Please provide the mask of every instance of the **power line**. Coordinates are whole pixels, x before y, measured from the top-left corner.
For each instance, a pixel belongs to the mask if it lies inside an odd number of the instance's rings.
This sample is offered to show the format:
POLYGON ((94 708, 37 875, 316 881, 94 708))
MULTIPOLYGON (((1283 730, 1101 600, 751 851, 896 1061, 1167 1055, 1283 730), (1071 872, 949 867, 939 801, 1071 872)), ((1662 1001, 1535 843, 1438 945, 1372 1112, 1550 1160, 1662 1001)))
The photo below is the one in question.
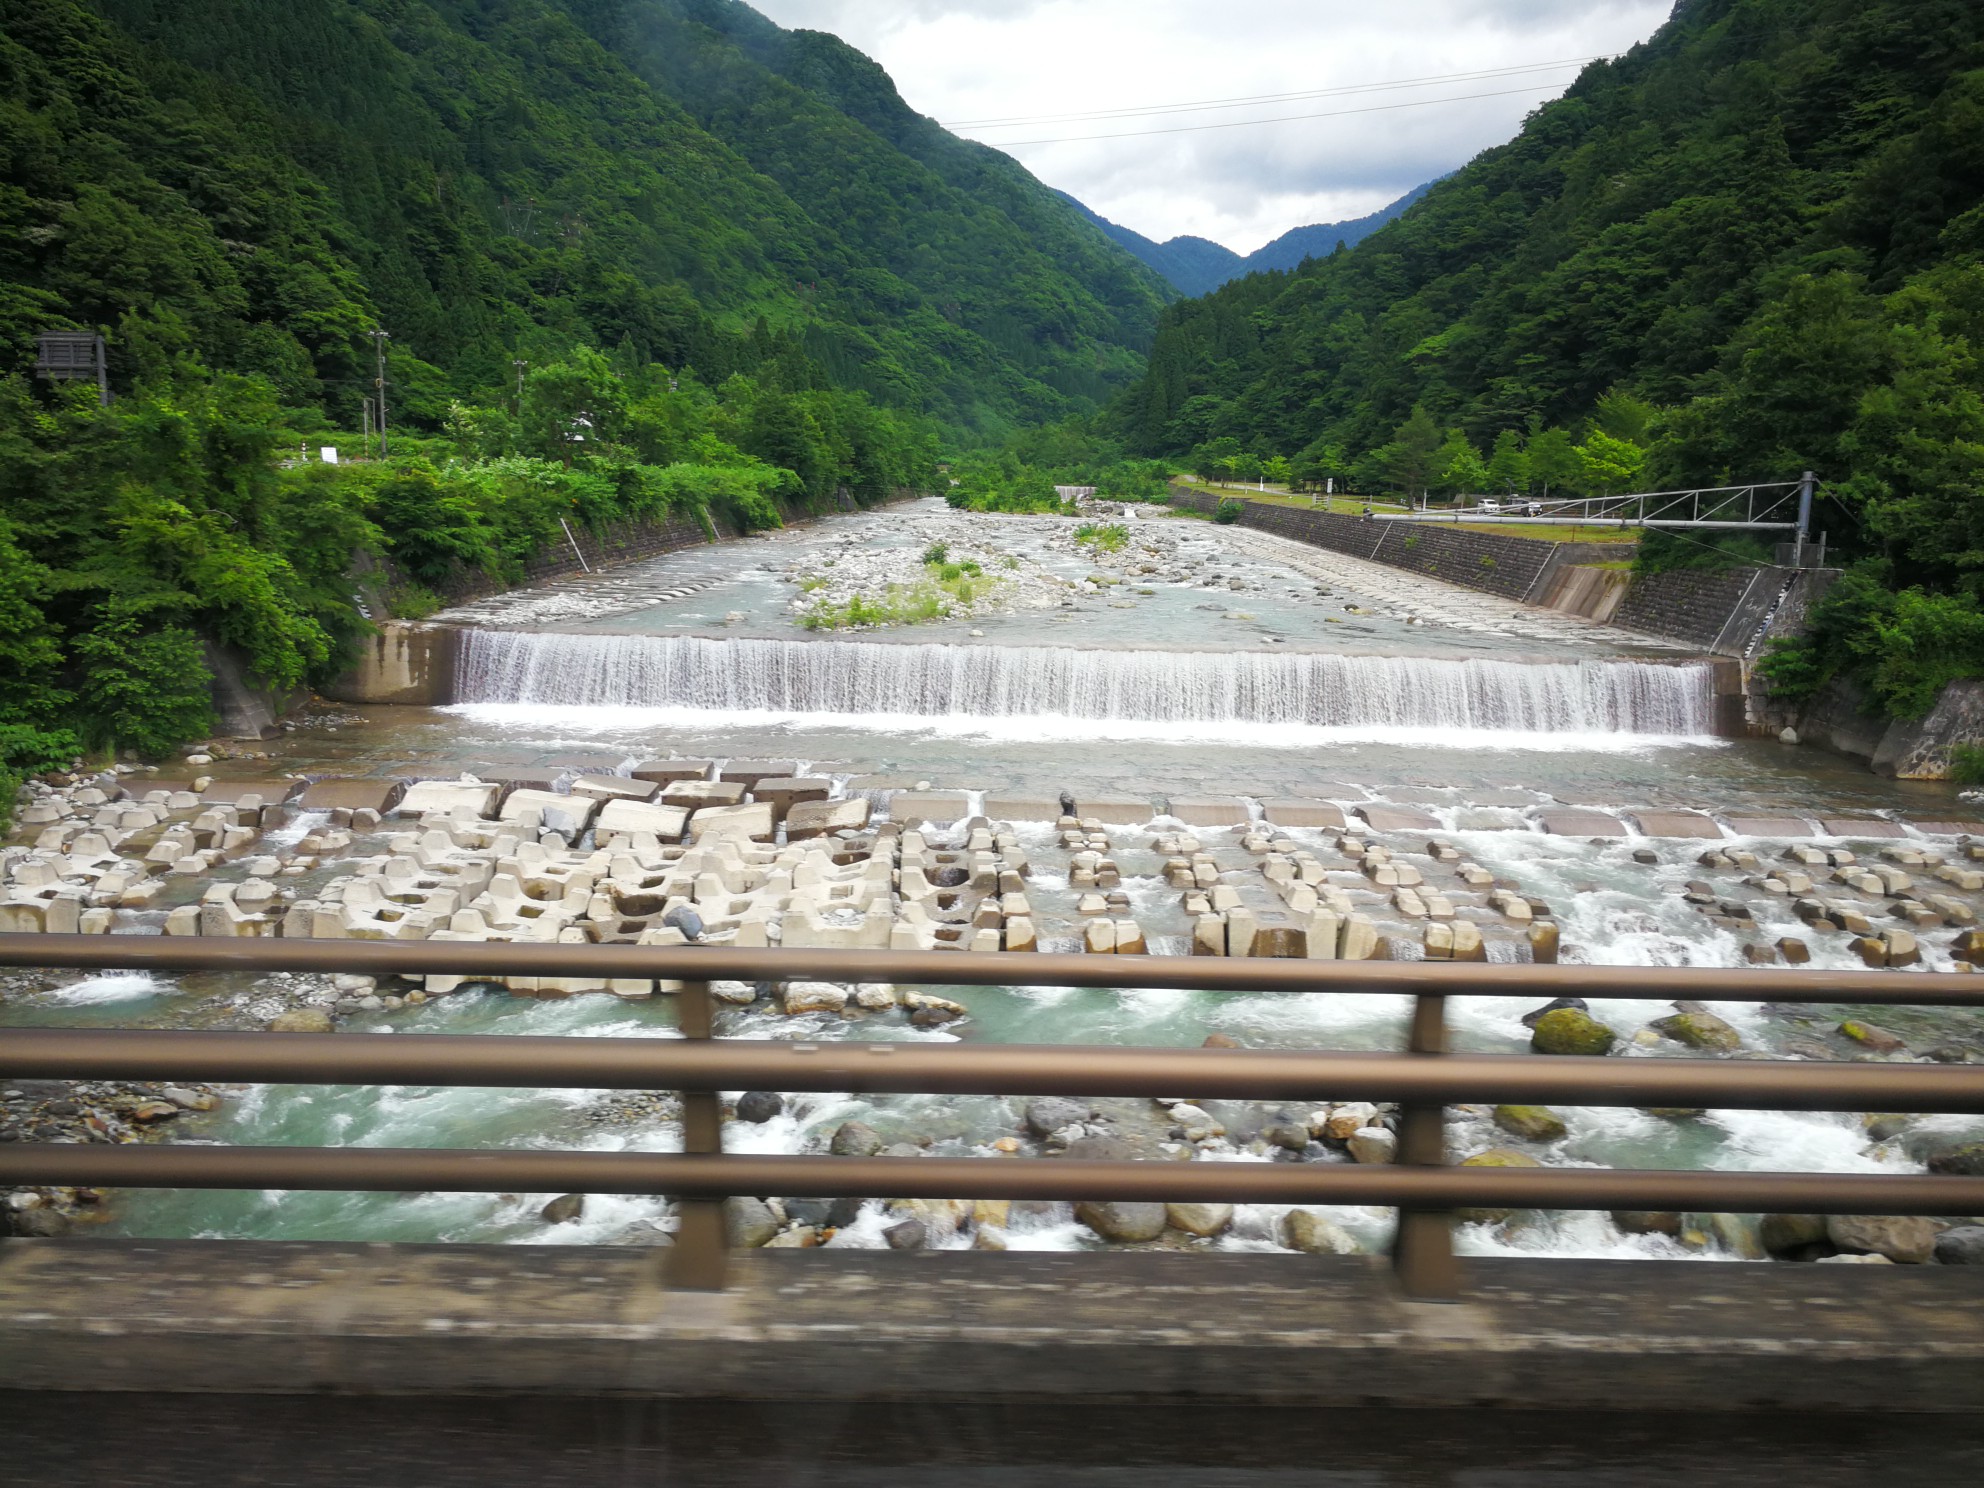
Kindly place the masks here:
POLYGON ((1609 60, 1614 54, 1595 56, 1397 80, 1302 91, 1160 105, 1135 106, 1056 115, 1010 116, 944 122, 942 127, 950 129, 1006 127, 1125 118, 1235 108, 1423 86, 1448 82, 1481 81, 1609 60))
POLYGON ((1530 93, 1557 91, 1557 84, 1545 84, 1507 90, 1420 100, 1300 115, 1122 132, 1112 134, 1021 140, 987 141, 988 147, 1004 150, 1034 145, 1095 141, 1233 128, 1328 118, 1530 93))

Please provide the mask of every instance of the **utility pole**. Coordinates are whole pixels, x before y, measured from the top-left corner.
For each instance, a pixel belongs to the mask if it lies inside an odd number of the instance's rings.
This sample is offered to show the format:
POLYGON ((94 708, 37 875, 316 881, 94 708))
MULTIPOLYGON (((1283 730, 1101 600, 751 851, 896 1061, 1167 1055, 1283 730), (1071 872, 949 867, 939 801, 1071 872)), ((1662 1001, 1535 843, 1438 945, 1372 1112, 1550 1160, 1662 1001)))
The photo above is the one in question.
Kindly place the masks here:
POLYGON ((377 427, 380 443, 380 455, 382 459, 389 458, 389 448, 387 428, 387 401, 386 348, 391 336, 381 328, 367 333, 375 346, 376 372, 375 378, 377 427))
POLYGON ((365 459, 369 461, 371 457, 371 442, 373 422, 373 405, 371 397, 364 397, 362 401, 362 442, 365 459))
POLYGON ((1815 484, 1815 473, 1809 470, 1803 474, 1800 486, 1798 524, 1793 567, 1803 568, 1803 557, 1809 532, 1815 484))
POLYGON ((524 374, 530 363, 523 359, 513 359, 513 366, 516 372, 516 395, 515 416, 520 422, 521 418, 521 406, 524 390, 524 374))

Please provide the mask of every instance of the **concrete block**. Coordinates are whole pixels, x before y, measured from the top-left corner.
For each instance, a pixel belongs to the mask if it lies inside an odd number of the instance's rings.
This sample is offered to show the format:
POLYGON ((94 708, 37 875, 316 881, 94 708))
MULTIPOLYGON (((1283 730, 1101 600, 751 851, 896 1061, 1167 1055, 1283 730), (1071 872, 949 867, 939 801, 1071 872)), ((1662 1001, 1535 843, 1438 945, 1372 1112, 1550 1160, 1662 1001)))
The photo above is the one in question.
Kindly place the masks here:
POLYGON ((1536 819, 1542 831, 1551 835, 1585 837, 1623 837, 1628 835, 1623 823, 1604 813, 1581 809, 1551 809, 1537 813, 1536 819))
POLYGON ((755 783, 751 790, 752 799, 771 803, 776 819, 784 820, 793 806, 804 803, 825 801, 831 796, 833 782, 825 777, 768 777, 755 783))
POLYGON ((1168 803, 1170 815, 1192 826, 1213 827, 1243 825, 1251 819, 1247 803, 1237 798, 1172 796, 1168 803))
POLYGON ((944 824, 960 820, 970 812, 969 796, 962 792, 934 791, 927 792, 897 791, 889 799, 891 820, 906 827, 925 822, 944 824))
POLYGON ((684 780, 671 783, 662 790, 661 799, 664 804, 685 806, 693 810, 706 807, 735 805, 743 802, 747 787, 741 782, 725 781, 684 780))
POLYGON ((792 778, 797 770, 797 762, 790 760, 764 761, 764 760, 726 760, 720 767, 718 777, 721 781, 740 783, 749 791, 755 791, 756 784, 762 780, 792 778))
POLYGON ((1902 827, 1893 822, 1879 819, 1829 819, 1821 821, 1827 835, 1855 839, 1892 839, 1905 837, 1906 833, 1902 827))
POLYGON ((1689 811, 1645 811, 1632 813, 1632 820, 1647 837, 1719 839, 1722 835, 1721 829, 1716 822, 1705 814, 1689 811))
POLYGON ((1150 821, 1155 814, 1151 801, 1147 799, 1116 797, 1085 797, 1077 796, 1077 813, 1083 819, 1093 819, 1109 825, 1139 825, 1150 821))
POLYGON ((1354 806, 1352 812, 1376 832, 1419 832, 1440 830, 1440 824, 1435 818, 1415 808, 1379 803, 1368 803, 1354 806))
POLYGON ((215 782, 199 795, 202 805, 234 805, 253 797, 260 805, 280 804, 305 791, 306 783, 298 780, 279 779, 273 780, 215 782))
POLYGON ((571 784, 572 794, 598 797, 603 800, 623 799, 643 802, 652 800, 661 788, 657 782, 641 781, 615 775, 603 776, 583 776, 571 784))
POLYGON ((347 778, 331 778, 317 781, 307 786, 296 800, 301 809, 315 811, 370 809, 385 815, 395 809, 407 788, 406 781, 347 778))
POLYGON ((1341 808, 1327 802, 1302 799, 1284 798, 1263 801, 1263 813, 1267 822, 1278 827, 1341 830, 1347 825, 1341 808))
POLYGON ((623 799, 607 801, 601 808, 595 823, 596 836, 651 833, 663 841, 678 841, 689 819, 689 809, 681 806, 623 799))
POLYGON ((1730 831, 1737 836, 1787 839, 1814 836, 1814 824, 1806 819, 1788 816, 1732 816, 1722 818, 1730 831))
POLYGON ((996 820, 1053 822, 1061 815, 1059 799, 1011 795, 999 796, 988 796, 985 802, 985 815, 996 820))
POLYGON ((678 760, 642 763, 632 770, 631 779, 665 785, 678 781, 709 778, 712 760, 678 760))
POLYGON ((774 827, 772 808, 768 803, 747 803, 737 805, 709 807, 695 812, 690 819, 689 828, 691 838, 699 841, 708 836, 739 836, 763 841, 772 838, 774 827))
POLYGON ((458 815, 465 814, 481 819, 493 819, 501 787, 493 784, 440 780, 424 780, 409 784, 397 807, 398 815, 411 817, 440 812, 458 815))
POLYGON ((870 809, 866 799, 858 797, 840 801, 802 802, 791 807, 785 821, 788 842, 828 835, 839 830, 857 830, 867 825, 870 809))
POLYGON ((500 821, 517 822, 531 812, 537 813, 538 820, 545 829, 577 835, 590 824, 600 805, 598 799, 537 790, 512 790, 500 807, 500 821))

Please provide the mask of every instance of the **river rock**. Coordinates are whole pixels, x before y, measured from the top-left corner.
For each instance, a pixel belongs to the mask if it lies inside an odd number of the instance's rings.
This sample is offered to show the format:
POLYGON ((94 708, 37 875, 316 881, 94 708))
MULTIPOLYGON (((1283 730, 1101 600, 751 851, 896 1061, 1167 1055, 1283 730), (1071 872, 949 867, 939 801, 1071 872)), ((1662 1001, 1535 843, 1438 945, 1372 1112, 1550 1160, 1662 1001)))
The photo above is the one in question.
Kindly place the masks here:
POLYGON ((329 1013, 319 1008, 305 1007, 290 1010, 274 1018, 268 1025, 268 1031, 280 1033, 330 1034, 333 1030, 333 1023, 329 1013))
POLYGON ((927 1230, 921 1219, 908 1219, 888 1227, 882 1232, 889 1249, 900 1250, 919 1250, 924 1248, 927 1242, 927 1230))
POLYGON ((1918 1264, 1928 1261, 1935 1254, 1937 1229, 1930 1219, 1911 1216, 1847 1216, 1833 1215, 1826 1220, 1827 1236, 1842 1252, 1883 1256, 1898 1263, 1918 1264))
POLYGON ((1971 1225, 1952 1227, 1937 1237, 1934 1254, 1937 1261, 1946 1265, 1958 1264, 1984 1265, 1984 1225, 1971 1225))
POLYGON ((1167 1224, 1167 1205, 1153 1202, 1084 1202, 1075 1205, 1075 1218, 1103 1238, 1114 1243, 1133 1243, 1153 1240, 1162 1236, 1167 1224))
POLYGON ((859 1121, 850 1121, 842 1124, 835 1132, 830 1143, 831 1155, 851 1157, 870 1157, 876 1155, 884 1145, 882 1137, 871 1127, 859 1121))
POLYGON ((1585 1013, 1572 1008, 1561 1008, 1539 1017, 1532 1030, 1532 1051, 1540 1054, 1580 1056, 1601 1056, 1607 1054, 1618 1040, 1612 1030, 1585 1013))
POLYGON ((55 1238, 68 1234, 71 1228, 70 1221, 56 1210, 44 1206, 15 1211, 0 1211, 0 1232, 23 1238, 55 1238))
POLYGON ((1090 1107, 1083 1103, 1059 1097, 1047 1097, 1030 1101, 1025 1108, 1024 1121, 1029 1132, 1038 1139, 1044 1139, 1056 1131, 1087 1120, 1090 1114, 1090 1107))
POLYGON ((1560 1116, 1546 1106, 1505 1104, 1494 1108, 1493 1119, 1496 1125, 1510 1134, 1529 1141, 1550 1142, 1563 1139, 1567 1134, 1567 1126, 1560 1116))
POLYGON ((1663 1211, 1622 1211, 1611 1211, 1612 1222, 1623 1234, 1678 1236, 1683 1228, 1680 1214, 1663 1211))
POLYGON ((784 1107, 783 1097, 780 1093, 761 1091, 746 1091, 739 1097, 736 1107, 736 1114, 740 1120, 755 1124, 763 1124, 782 1114, 784 1107))
MULTIPOLYGON (((1508 1148, 1492 1148, 1464 1160, 1459 1166, 1482 1168, 1541 1168, 1543 1164, 1527 1154, 1508 1148)), ((1490 1208, 1462 1208, 1455 1211, 1456 1217, 1467 1222, 1494 1224, 1507 1220, 1514 1211, 1510 1209, 1490 1208)))
POLYGON ((1571 996, 1556 999, 1524 1015, 1521 1020, 1524 1026, 1533 1030, 1541 1019, 1549 1014, 1560 1010, 1569 1009, 1581 1012, 1588 1012, 1588 1004, 1582 999, 1571 996))
POLYGON ((1931 1155, 1926 1162, 1930 1173, 1958 1176, 1984 1177, 1984 1143, 1969 1143, 1931 1155))
POLYGON ((1367 1126, 1354 1131, 1346 1143, 1346 1148, 1353 1160, 1361 1164, 1380 1165, 1392 1163, 1396 1158, 1398 1139, 1395 1133, 1383 1127, 1367 1126))
POLYGON ((1220 1203, 1175 1203, 1164 1206, 1168 1227, 1191 1235, 1209 1238, 1220 1234, 1231 1225, 1235 1210, 1233 1205, 1220 1203))
POLYGON ((1774 1256, 1795 1255, 1828 1242, 1828 1225, 1825 1217, 1812 1215, 1776 1213, 1764 1215, 1760 1223, 1759 1238, 1764 1250, 1774 1256))
POLYGON ((1290 1210, 1282 1219, 1279 1230, 1280 1242, 1289 1249, 1316 1255, 1357 1255, 1359 1247, 1353 1237, 1332 1219, 1308 1209, 1296 1208, 1290 1210))
POLYGON ((575 1222, 582 1218, 587 1196, 580 1194, 567 1194, 546 1203, 540 1211, 540 1217, 548 1224, 561 1224, 575 1222))
POLYGON ((1378 1114, 1376 1106, 1368 1102, 1355 1102, 1336 1106, 1322 1125, 1320 1136, 1332 1142, 1345 1143, 1357 1131, 1372 1124, 1378 1114))
POLYGON ((810 1226, 802 1226, 781 1232, 766 1242, 764 1248, 816 1248, 819 1243, 819 1230, 810 1226))
POLYGON ((1725 1053, 1738 1052, 1742 1046, 1741 1038, 1735 1028, 1720 1017, 1705 1011, 1686 1011, 1655 1020, 1649 1026, 1665 1037, 1694 1049, 1725 1053))
POLYGON ((781 1000, 784 1011, 790 1015, 817 1012, 840 1012, 845 1008, 849 995, 847 988, 823 982, 798 981, 784 984, 781 990, 781 1000))
POLYGON ((1876 1053, 1892 1053, 1905 1051, 1907 1046, 1902 1038, 1866 1021, 1849 1019, 1839 1025, 1838 1031, 1850 1040, 1876 1053))
POLYGON ((761 1199, 746 1197, 735 1197, 725 1201, 725 1219, 728 1242, 732 1248, 759 1248, 769 1243, 778 1234, 779 1220, 761 1199))

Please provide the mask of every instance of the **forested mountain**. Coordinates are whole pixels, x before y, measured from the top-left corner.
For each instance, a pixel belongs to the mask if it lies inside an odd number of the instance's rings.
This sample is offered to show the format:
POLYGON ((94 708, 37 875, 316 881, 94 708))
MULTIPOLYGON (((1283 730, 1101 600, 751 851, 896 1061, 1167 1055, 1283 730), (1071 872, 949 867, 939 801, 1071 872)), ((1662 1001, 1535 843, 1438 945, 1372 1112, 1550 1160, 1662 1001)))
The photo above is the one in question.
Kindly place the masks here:
POLYGON ((679 0, 0 0, 0 106, 11 162, 0 208, 0 361, 19 368, 34 328, 109 327, 120 380, 140 374, 154 343, 184 335, 212 368, 271 376, 283 398, 355 423, 365 329, 383 323, 396 337, 407 412, 438 421, 451 395, 503 386, 513 361, 587 342, 714 379, 785 356, 815 363, 809 375, 957 423, 995 427, 1089 407, 1135 374, 1166 288, 1007 157, 955 139, 909 112, 880 68, 829 36, 783 32, 740 4, 679 0))
POLYGON ((1093 410, 1136 376, 1168 286, 1017 165, 909 113, 882 70, 829 36, 782 31, 742 5, 705 0, 0 0, 0 797, 0 819, 14 796, 4 777, 102 749, 156 754, 211 727, 210 666, 241 664, 256 681, 289 689, 336 673, 370 625, 353 600, 355 566, 372 572, 393 615, 417 618, 466 585, 517 577, 532 553, 564 528, 666 518, 764 528, 788 513, 934 487, 946 447, 1093 410), (95 385, 32 376, 38 331, 103 332, 116 401, 100 407, 95 385), (360 431, 380 328, 386 330, 390 451, 360 431), (342 447, 342 464, 298 457, 319 444, 342 447))
POLYGON ((1340 243, 1351 247, 1394 219, 1432 188, 1429 182, 1370 215, 1340 222, 1297 227, 1244 257, 1219 243, 1187 234, 1158 242, 1107 220, 1070 196, 1066 198, 1103 231, 1187 296, 1203 296, 1222 285, 1250 273, 1296 267, 1306 258, 1327 256, 1340 243))
POLYGON ((1971 0, 1684 0, 1661 31, 1620 59, 1588 67, 1564 98, 1536 110, 1516 140, 1482 155, 1360 246, 1288 273, 1253 276, 1165 312, 1146 379, 1116 406, 1117 426, 1142 451, 1242 450, 1406 490, 1633 490, 1671 484, 1793 479, 1810 467, 1827 483, 1821 514, 1837 552, 1870 562, 1840 593, 1860 595, 1858 617, 1827 630, 1803 660, 1779 665, 1787 686, 1808 687, 1843 666, 1868 681, 1891 708, 1920 711, 1936 677, 1984 670, 1984 7, 1971 0))

